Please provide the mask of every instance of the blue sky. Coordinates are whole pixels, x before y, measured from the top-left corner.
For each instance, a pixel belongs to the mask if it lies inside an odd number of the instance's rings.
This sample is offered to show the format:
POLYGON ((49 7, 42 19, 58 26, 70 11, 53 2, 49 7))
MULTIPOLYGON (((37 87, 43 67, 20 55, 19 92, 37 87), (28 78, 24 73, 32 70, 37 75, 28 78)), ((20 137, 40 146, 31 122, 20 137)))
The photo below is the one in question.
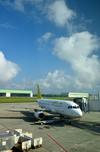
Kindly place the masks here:
POLYGON ((3 1, 5 0, 0 0, 0 89, 4 89, 31 90, 36 94, 36 85, 39 84, 41 88, 41 93, 51 93, 74 92, 79 92, 96 93, 100 92, 100 20, 100 5, 99 0, 47 0, 11 0, 3 1))

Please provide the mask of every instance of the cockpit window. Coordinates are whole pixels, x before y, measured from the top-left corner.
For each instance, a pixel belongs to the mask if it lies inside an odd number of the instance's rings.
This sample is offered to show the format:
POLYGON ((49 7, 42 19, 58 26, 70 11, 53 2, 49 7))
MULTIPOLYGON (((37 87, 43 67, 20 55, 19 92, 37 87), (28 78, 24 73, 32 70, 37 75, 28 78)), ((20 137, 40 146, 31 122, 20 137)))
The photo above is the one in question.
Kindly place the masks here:
POLYGON ((71 107, 73 106, 68 106, 69 109, 73 108, 71 107))
POLYGON ((68 109, 74 108, 75 109, 79 108, 79 106, 68 106, 68 109))
POLYGON ((79 106, 73 106, 73 108, 79 108, 79 106))

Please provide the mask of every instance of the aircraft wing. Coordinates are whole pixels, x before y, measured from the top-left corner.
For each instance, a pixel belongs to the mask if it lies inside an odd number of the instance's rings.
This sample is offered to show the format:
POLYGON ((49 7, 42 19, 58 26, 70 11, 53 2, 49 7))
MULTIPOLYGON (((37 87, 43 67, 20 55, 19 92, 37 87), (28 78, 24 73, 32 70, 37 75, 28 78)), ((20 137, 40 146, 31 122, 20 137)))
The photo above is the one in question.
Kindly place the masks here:
POLYGON ((43 111, 50 112, 51 110, 43 108, 30 107, 19 106, 9 105, 0 105, 1 106, 7 107, 18 108, 28 109, 32 109, 38 111, 43 111))

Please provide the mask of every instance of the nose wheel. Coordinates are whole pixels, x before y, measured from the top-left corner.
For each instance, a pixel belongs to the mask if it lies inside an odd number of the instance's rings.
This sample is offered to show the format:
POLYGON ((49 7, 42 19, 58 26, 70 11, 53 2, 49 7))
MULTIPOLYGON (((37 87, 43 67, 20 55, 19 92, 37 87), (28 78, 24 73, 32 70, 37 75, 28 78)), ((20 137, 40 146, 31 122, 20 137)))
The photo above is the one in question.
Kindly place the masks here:
MULTIPOLYGON (((66 121, 68 125, 71 125, 72 124, 71 119, 66 118, 66 121)), ((64 116, 60 115, 59 114, 60 118, 60 119, 64 119, 65 121, 64 117, 65 118, 64 116)))
POLYGON ((67 125, 71 125, 71 119, 68 119, 67 123, 69 124, 67 125))

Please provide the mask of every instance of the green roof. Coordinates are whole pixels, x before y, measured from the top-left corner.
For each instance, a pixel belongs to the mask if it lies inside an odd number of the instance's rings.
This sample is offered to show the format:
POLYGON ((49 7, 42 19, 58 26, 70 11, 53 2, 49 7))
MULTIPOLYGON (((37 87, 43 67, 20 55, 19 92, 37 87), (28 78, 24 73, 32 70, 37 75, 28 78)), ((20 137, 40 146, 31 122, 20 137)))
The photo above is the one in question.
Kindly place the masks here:
POLYGON ((28 91, 18 90, 0 90, 0 93, 32 93, 32 91, 28 91))

